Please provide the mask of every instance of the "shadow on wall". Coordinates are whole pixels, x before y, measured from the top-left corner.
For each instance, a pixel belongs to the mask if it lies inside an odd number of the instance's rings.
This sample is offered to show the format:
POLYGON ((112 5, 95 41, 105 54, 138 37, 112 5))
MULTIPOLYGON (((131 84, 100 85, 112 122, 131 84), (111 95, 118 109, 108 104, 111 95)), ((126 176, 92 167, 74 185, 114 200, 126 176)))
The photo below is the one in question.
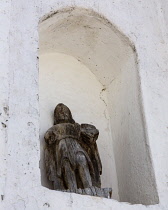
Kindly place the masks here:
MULTIPOLYGON (((158 203, 158 197, 155 180, 154 173, 149 150, 145 132, 142 108, 140 98, 140 92, 135 49, 131 42, 107 20, 96 13, 88 10, 77 8, 71 8, 54 13, 47 16, 42 20, 39 27, 40 47, 40 55, 43 56, 52 53, 63 53, 72 56, 89 68, 96 77, 107 94, 108 99, 104 101, 107 110, 104 116, 110 124, 109 133, 112 137, 108 138, 106 146, 112 144, 110 153, 108 155, 111 160, 113 167, 106 171, 106 177, 114 178, 116 183, 111 182, 114 188, 119 192, 119 197, 120 201, 124 201, 132 203, 140 203, 148 205, 158 203), (108 172, 113 173, 113 177, 108 176, 108 172), (115 170, 118 175, 115 179, 115 170), (114 154, 115 164, 113 161, 114 154)), ((63 102, 67 100, 71 105, 74 100, 78 102, 77 97, 81 94, 76 87, 72 90, 76 94, 64 94, 59 88, 55 88, 55 93, 60 101, 58 102, 63 102)), ((40 98, 50 98, 50 88, 40 93, 40 98)), ((48 67, 44 68, 40 65, 40 77, 49 74, 48 67)), ((102 145, 98 145, 103 157, 107 157, 104 154, 107 148, 102 145)), ((78 81, 77 70, 73 72, 73 80, 78 81)), ((86 121, 90 118, 86 118, 79 112, 79 122, 83 117, 86 121)), ((94 109, 94 103, 88 106, 88 110, 94 109)), ((71 74, 68 74, 69 82, 72 81, 71 74)), ((89 88, 91 81, 85 80, 89 88)), ((59 68, 55 68, 56 75, 59 68)), ((93 85, 91 89, 98 89, 93 85)), ((54 76, 53 81, 59 77, 54 76)), ((64 84, 66 86, 64 82, 64 77, 61 77, 64 84)), ((73 87, 71 82, 68 87, 73 87)), ((104 108, 100 106, 99 109, 103 110, 104 108)), ((73 111, 75 115, 77 109, 73 111)), ((40 131, 44 133, 45 129, 40 131)), ((43 86, 42 82, 39 86, 43 86)), ((66 92, 66 88, 62 91, 66 92)), ((117 199, 117 191, 115 196, 117 199)), ((43 179, 41 184, 44 184, 43 179)), ((104 162, 108 161, 108 158, 104 162)), ((106 134, 104 129, 104 134, 106 134)))

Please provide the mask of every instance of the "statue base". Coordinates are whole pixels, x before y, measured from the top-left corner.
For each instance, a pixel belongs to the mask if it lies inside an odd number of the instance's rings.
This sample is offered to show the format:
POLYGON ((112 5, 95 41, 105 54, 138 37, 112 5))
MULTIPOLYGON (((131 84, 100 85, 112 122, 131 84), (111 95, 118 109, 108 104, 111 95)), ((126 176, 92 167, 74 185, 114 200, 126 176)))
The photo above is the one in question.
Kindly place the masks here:
POLYGON ((91 186, 93 187, 82 189, 80 189, 80 188, 75 191, 67 190, 62 190, 60 191, 67 192, 71 192, 79 194, 86 195, 101 197, 108 198, 108 199, 112 198, 112 188, 101 188, 95 187, 91 186))

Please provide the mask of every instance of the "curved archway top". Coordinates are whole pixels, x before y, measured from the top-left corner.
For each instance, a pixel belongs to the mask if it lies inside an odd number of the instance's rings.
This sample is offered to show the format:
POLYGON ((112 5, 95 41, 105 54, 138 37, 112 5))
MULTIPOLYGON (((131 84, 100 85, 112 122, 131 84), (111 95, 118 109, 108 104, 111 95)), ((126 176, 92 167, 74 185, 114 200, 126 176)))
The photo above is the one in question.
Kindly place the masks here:
POLYGON ((47 53, 51 53, 58 52, 67 54, 73 56, 86 65, 97 77, 100 82, 106 87, 126 68, 131 64, 134 59, 134 48, 132 44, 127 37, 126 37, 120 32, 107 20, 91 10, 82 9, 78 8, 73 8, 65 10, 61 10, 49 16, 43 20, 40 24, 39 30, 40 38, 40 54, 47 53))

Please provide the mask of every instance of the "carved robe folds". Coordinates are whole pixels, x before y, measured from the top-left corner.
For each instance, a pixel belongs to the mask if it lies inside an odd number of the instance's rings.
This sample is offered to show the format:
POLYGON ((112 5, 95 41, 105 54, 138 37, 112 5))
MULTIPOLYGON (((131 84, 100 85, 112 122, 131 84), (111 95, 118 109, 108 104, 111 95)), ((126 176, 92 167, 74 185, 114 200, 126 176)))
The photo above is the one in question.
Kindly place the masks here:
POLYGON ((99 133, 95 126, 87 124, 82 124, 80 125, 73 120, 72 115, 68 107, 63 104, 58 104, 55 109, 54 114, 54 126, 49 129, 46 133, 44 137, 46 142, 45 157, 46 169, 48 179, 53 183, 53 189, 58 190, 69 191, 78 193, 83 194, 95 195, 104 197, 108 197, 111 192, 111 188, 101 189, 101 183, 100 176, 102 172, 102 167, 96 143, 97 138, 99 133))

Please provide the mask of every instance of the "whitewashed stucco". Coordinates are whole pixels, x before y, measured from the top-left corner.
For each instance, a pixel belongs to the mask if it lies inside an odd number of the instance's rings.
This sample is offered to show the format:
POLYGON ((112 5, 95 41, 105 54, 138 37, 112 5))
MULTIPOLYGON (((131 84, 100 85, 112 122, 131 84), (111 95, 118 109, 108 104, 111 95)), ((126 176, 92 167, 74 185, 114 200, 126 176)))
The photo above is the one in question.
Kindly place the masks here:
POLYGON ((115 209, 168 209, 168 147, 168 114, 167 110, 168 104, 168 80, 167 59, 168 55, 167 36, 168 30, 166 27, 168 6, 166 1, 128 1, 107 0, 101 1, 90 0, 88 1, 60 1, 56 0, 46 1, 25 1, 21 0, 13 1, 0 1, 0 10, 1 34, 0 38, 1 46, 0 52, 1 74, 1 82, 0 86, 1 96, 0 100, 1 108, 1 113, 0 117, 2 125, 0 130, 1 148, 1 194, 1 201, 2 209, 8 210, 17 209, 115 209), (82 7, 88 9, 92 9, 99 14, 103 15, 134 43, 138 58, 138 68, 140 79, 141 100, 143 109, 145 128, 148 140, 146 146, 150 150, 156 182, 159 199, 159 204, 149 206, 137 205, 131 205, 117 201, 52 191, 41 186, 39 165, 40 153, 39 130, 38 73, 38 26, 39 20, 48 14, 68 6, 75 7, 82 7))

